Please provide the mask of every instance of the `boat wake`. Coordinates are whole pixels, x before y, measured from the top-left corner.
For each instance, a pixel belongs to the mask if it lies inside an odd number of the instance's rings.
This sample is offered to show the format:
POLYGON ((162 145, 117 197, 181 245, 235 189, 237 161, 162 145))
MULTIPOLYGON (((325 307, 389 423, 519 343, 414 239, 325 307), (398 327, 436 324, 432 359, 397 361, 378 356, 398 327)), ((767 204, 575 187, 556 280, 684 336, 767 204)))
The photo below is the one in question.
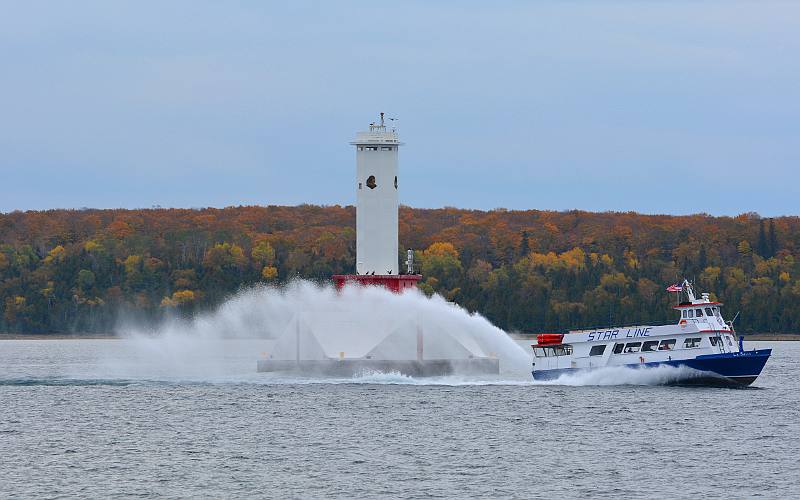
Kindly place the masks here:
POLYGON ((619 367, 608 367, 580 373, 563 375, 557 379, 546 381, 533 381, 530 377, 502 375, 496 376, 470 376, 412 377, 399 372, 366 371, 351 377, 325 377, 275 373, 255 373, 232 370, 226 373, 210 371, 203 373, 194 370, 180 372, 159 370, 152 366, 145 370, 140 364, 134 371, 130 365, 113 371, 103 370, 88 370, 84 372, 51 376, 0 379, 0 386, 113 386, 146 385, 244 385, 277 386, 348 385, 467 387, 472 386, 528 386, 532 389, 560 386, 565 387, 695 385, 691 383, 709 375, 690 368, 665 366, 641 368, 619 367))
POLYGON ((627 385, 647 386, 662 385, 679 385, 684 384, 691 385, 692 381, 708 376, 708 374, 688 367, 681 366, 677 367, 665 365, 651 367, 630 367, 622 366, 606 367, 569 374, 565 374, 556 379, 547 381, 536 381, 535 385, 584 386, 604 386, 627 385))
POLYGON ((474 377, 457 375, 436 377, 414 377, 395 371, 388 372, 368 371, 349 378, 283 378, 277 377, 272 379, 272 383, 284 383, 295 384, 299 383, 310 384, 346 384, 369 385, 401 385, 424 386, 449 386, 453 387, 468 386, 498 386, 521 385, 533 385, 532 380, 522 378, 518 379, 501 376, 494 377, 490 376, 474 377))
POLYGON ((416 386, 446 386, 451 387, 474 386, 505 386, 534 385, 533 380, 517 380, 500 377, 494 378, 451 376, 415 378, 398 372, 371 372, 354 376, 350 378, 292 376, 281 374, 230 375, 226 376, 215 375, 197 376, 152 374, 147 376, 132 377, 125 375, 106 374, 94 376, 88 374, 71 376, 67 375, 0 379, 0 386, 41 386, 45 387, 92 386, 125 387, 130 386, 189 386, 193 385, 236 386, 248 385, 267 386, 353 385, 416 386))

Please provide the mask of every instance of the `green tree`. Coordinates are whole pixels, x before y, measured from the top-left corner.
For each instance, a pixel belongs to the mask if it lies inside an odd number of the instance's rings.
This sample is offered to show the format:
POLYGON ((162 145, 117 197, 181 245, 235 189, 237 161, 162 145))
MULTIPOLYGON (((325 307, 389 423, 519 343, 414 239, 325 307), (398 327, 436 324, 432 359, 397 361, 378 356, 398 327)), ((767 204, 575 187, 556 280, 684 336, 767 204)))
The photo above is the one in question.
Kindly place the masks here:
POLYGON ((77 278, 77 285, 81 290, 85 292, 89 290, 94 286, 96 279, 95 275, 91 270, 83 269, 78 272, 77 278))
POLYGON ((275 251, 268 241, 261 240, 256 246, 254 246, 251 252, 251 256, 254 262, 258 263, 262 267, 272 265, 275 259, 275 251))
POLYGON ((778 243, 773 219, 770 219, 769 223, 768 240, 768 245, 769 257, 774 257, 777 253, 779 249, 778 247, 778 243))
POLYGON ((458 253, 453 244, 446 242, 435 242, 422 252, 422 273, 426 278, 426 282, 436 291, 443 294, 448 299, 453 300, 460 290, 459 283, 463 270, 458 253))
POLYGON ((759 221, 759 229, 757 247, 757 253, 761 256, 765 258, 769 258, 769 245, 765 231, 763 219, 759 221))

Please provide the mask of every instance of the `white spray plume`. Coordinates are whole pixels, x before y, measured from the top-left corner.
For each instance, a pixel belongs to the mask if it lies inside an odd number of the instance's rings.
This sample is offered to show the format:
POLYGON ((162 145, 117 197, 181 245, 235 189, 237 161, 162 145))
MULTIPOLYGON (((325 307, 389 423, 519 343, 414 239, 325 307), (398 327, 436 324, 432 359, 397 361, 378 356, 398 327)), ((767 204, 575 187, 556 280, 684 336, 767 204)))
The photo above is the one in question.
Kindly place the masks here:
MULTIPOLYGON (((437 295, 427 297, 415 290, 397 295, 379 287, 346 287, 342 291, 298 279, 284 287, 260 286, 241 291, 214 310, 200 314, 189 320, 168 320, 152 331, 123 325, 117 332, 124 338, 121 349, 102 363, 98 378, 119 378, 139 380, 255 383, 264 384, 287 383, 293 384, 348 383, 395 385, 494 385, 533 384, 532 390, 541 385, 578 386, 633 385, 662 385, 692 376, 694 370, 666 366, 651 368, 609 367, 563 376, 553 381, 531 382, 530 355, 503 331, 478 314, 471 314, 437 295), (422 319, 426 337, 426 354, 446 355, 452 342, 436 342, 454 336, 470 349, 499 357, 502 374, 498 377, 453 376, 418 379, 398 373, 367 372, 352 378, 303 378, 278 374, 256 373, 256 360, 268 351, 274 353, 280 338, 289 332, 299 317, 304 327, 322 329, 318 336, 332 338, 331 342, 348 342, 356 352, 360 347, 347 335, 359 337, 370 334, 369 325, 388 323, 403 326, 399 318, 422 319)), ((384 343, 384 347, 395 348, 404 356, 413 351, 413 346, 384 343)))
POLYGON ((322 286, 303 280, 296 280, 283 287, 257 286, 240 292, 212 311, 199 314, 189 320, 167 320, 154 330, 144 330, 130 326, 120 326, 118 333, 130 347, 124 360, 114 359, 116 374, 133 378, 175 378, 195 380, 271 380, 266 374, 254 374, 257 357, 275 352, 280 341, 300 321, 303 328, 312 329, 327 351, 346 350, 360 356, 379 342, 379 329, 384 328, 382 348, 388 360, 402 358, 414 353, 415 345, 403 340, 414 336, 386 334, 411 329, 420 320, 424 326, 426 354, 434 357, 463 356, 468 352, 500 358, 501 373, 516 380, 530 380, 530 356, 501 330, 478 314, 472 314, 437 295, 427 297, 416 290, 396 294, 379 287, 346 287, 339 292, 332 286, 322 286))

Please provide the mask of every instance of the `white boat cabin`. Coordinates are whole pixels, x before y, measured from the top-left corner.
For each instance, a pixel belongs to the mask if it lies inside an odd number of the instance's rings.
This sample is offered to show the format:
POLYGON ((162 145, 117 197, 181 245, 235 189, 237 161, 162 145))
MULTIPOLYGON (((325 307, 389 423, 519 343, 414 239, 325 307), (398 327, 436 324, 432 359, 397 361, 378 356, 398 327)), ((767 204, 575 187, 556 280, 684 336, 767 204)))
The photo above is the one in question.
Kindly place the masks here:
POLYGON ((703 293, 700 299, 696 297, 690 283, 685 280, 679 292, 685 292, 687 300, 673 307, 681 314, 677 324, 658 326, 633 326, 573 331, 566 334, 541 334, 532 346, 534 353, 534 370, 545 370, 571 368, 590 368, 660 362, 694 358, 700 355, 734 352, 742 350, 735 340, 733 326, 724 320, 721 313, 721 303, 710 300, 709 294, 703 293))

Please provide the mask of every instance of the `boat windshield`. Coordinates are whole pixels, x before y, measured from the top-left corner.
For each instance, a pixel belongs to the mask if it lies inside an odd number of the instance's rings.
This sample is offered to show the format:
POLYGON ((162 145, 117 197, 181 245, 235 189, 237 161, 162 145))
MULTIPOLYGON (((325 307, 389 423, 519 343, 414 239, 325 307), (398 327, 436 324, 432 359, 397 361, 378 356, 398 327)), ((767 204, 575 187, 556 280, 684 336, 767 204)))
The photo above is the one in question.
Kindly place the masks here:
POLYGON ((566 344, 558 344, 560 345, 546 346, 532 346, 536 357, 551 357, 558 356, 571 355, 573 351, 572 345, 566 344))

